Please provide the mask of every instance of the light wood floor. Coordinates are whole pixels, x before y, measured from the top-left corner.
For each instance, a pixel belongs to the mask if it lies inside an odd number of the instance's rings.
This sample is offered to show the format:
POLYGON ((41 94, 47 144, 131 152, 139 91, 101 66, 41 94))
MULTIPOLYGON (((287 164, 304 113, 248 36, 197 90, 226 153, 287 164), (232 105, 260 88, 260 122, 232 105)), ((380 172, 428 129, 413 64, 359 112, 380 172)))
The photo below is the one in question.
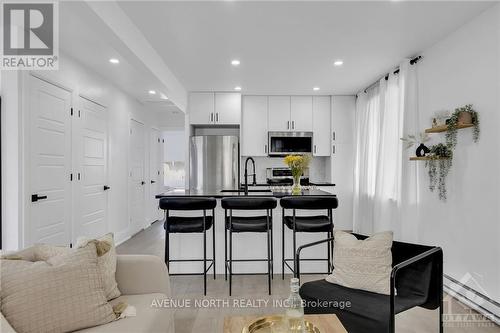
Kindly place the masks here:
MULTIPOLYGON (((230 315, 244 315, 279 313, 283 310, 273 306, 273 301, 284 299, 288 296, 290 275, 286 276, 284 282, 279 275, 275 275, 272 284, 272 296, 267 295, 267 276, 233 276, 233 296, 228 298, 228 284, 224 279, 224 275, 218 275, 216 280, 210 277, 207 283, 207 296, 203 298, 203 276, 171 276, 172 298, 176 300, 191 300, 191 308, 177 308, 174 312, 176 333, 222 333, 224 317, 230 315), (198 308, 193 306, 194 302, 201 299, 228 300, 229 307, 198 308), (261 307, 249 308, 234 307, 232 302, 253 300, 255 307, 260 301, 261 307), (264 301, 269 301, 266 306, 264 301)), ((120 254, 152 254, 163 258, 164 244, 164 233, 161 223, 154 223, 153 225, 119 246, 116 251, 120 254)), ((398 315, 396 320, 397 332, 406 333, 426 333, 438 332, 438 315, 437 311, 415 308, 398 315)), ((476 323, 449 323, 445 324, 445 333, 474 333, 478 332, 491 333, 500 333, 500 328, 490 322, 480 325, 476 323)), ((445 294, 445 301, 444 313, 456 314, 467 313, 472 311, 466 306, 445 294)), ((322 276, 314 275, 306 275, 302 277, 302 282, 318 279, 322 276)), ((275 265, 280 268, 279 261, 275 265)))

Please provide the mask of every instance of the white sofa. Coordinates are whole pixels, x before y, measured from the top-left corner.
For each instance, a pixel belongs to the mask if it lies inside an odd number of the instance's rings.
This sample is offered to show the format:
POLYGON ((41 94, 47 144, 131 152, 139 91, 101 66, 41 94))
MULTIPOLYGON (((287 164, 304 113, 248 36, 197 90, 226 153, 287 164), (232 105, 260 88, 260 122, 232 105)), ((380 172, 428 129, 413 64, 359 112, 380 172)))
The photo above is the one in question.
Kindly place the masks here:
MULTIPOLYGON (((116 279, 122 295, 116 299, 111 301, 112 306, 118 302, 123 301, 136 307, 137 313, 136 317, 129 317, 112 322, 107 324, 78 331, 88 333, 106 333, 131 332, 129 333, 152 332, 171 333, 175 332, 173 314, 174 309, 156 308, 151 306, 153 299, 163 299, 170 296, 170 289, 168 272, 165 264, 159 257, 147 255, 117 255, 117 264, 116 279)), ((1 314, 0 321, 0 333, 15 333, 15 331, 10 325, 5 318, 1 314)))

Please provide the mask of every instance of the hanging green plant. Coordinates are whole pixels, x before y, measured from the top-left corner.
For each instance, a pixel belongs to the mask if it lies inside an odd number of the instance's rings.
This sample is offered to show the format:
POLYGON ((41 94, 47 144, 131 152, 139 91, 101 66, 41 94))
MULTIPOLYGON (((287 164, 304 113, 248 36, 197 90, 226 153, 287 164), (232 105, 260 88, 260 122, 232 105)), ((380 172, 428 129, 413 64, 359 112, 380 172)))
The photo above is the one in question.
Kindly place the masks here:
POLYGON ((437 188, 440 200, 446 201, 447 197, 446 178, 452 166, 453 152, 450 147, 441 143, 440 144, 434 145, 430 148, 429 160, 426 161, 426 166, 428 169, 429 181, 429 188, 432 193, 437 188))
POLYGON ((479 116, 477 112, 473 109, 471 104, 469 104, 459 108, 456 108, 450 118, 446 121, 447 125, 446 140, 447 145, 453 149, 454 149, 457 143, 457 132, 459 124, 473 124, 473 140, 476 144, 479 139, 480 133, 479 120, 479 116))

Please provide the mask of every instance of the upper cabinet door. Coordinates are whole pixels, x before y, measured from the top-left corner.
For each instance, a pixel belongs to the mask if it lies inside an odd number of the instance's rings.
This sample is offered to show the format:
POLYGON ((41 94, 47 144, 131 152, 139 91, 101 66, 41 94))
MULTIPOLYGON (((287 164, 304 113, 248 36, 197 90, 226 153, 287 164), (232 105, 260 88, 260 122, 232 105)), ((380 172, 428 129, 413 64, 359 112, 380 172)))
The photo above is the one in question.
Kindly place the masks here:
POLYGON ((313 131, 313 109, 312 96, 291 96, 291 130, 296 131, 313 131))
POLYGON ((331 105, 330 96, 313 96, 313 144, 313 156, 330 156, 330 122, 331 124, 330 115, 330 107, 331 105))
POLYGON ((230 125, 239 125, 241 122, 241 93, 215 93, 215 118, 214 120, 215 124, 230 125))
POLYGON ((241 156, 267 156, 268 152, 268 144, 267 140, 268 136, 268 124, 267 120, 268 114, 268 96, 244 96, 243 99, 242 122, 241 131, 242 138, 241 143, 241 156))
POLYGON ((268 123, 269 131, 286 131, 291 130, 290 109, 290 96, 269 96, 268 105, 269 105, 268 112, 268 123))
POLYGON ((190 94, 189 99, 189 118, 190 124, 213 124, 215 121, 215 97, 214 93, 208 92, 196 92, 190 94))
POLYGON ((341 143, 345 144, 349 143, 353 143, 354 139, 354 121, 355 109, 356 101, 355 96, 332 96, 332 140, 336 143, 341 143))

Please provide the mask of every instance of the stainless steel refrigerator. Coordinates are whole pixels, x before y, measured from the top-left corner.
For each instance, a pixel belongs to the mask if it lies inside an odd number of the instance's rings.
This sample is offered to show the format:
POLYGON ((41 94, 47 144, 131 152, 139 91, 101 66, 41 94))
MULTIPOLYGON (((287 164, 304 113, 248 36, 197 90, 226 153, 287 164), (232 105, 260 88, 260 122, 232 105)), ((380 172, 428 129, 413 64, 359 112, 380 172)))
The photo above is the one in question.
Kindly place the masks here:
POLYGON ((200 191, 209 193, 213 192, 217 192, 223 189, 237 189, 239 185, 239 138, 236 136, 205 135, 207 136, 192 136, 190 139, 190 191, 200 191))

